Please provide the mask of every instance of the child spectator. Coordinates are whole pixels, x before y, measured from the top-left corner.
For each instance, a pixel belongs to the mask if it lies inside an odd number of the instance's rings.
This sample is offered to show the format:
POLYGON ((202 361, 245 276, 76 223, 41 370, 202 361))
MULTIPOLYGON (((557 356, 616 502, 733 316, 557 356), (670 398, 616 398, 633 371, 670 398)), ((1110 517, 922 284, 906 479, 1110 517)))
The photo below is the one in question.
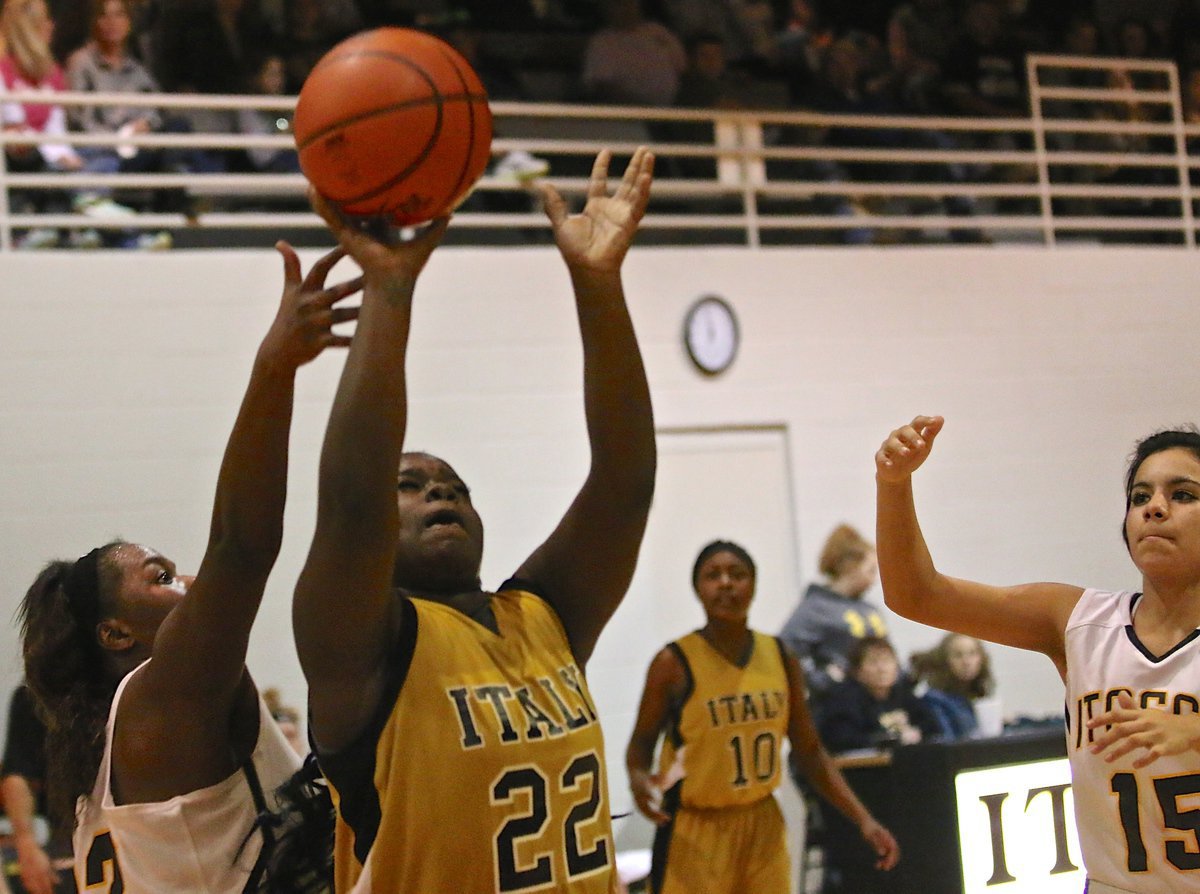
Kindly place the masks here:
POLYGON ((988 656, 979 640, 972 637, 952 633, 946 635, 933 650, 913 655, 911 664, 914 679, 928 686, 922 697, 937 718, 942 736, 948 739, 960 739, 979 735, 979 725, 974 703, 979 699, 991 696, 995 688, 988 656))
POLYGON ((892 644, 884 637, 868 636, 856 642, 850 654, 849 678, 831 689, 822 703, 816 723, 822 740, 833 753, 869 748, 914 744, 939 735, 940 726, 932 710, 912 692, 906 681, 901 679, 899 662, 892 644))

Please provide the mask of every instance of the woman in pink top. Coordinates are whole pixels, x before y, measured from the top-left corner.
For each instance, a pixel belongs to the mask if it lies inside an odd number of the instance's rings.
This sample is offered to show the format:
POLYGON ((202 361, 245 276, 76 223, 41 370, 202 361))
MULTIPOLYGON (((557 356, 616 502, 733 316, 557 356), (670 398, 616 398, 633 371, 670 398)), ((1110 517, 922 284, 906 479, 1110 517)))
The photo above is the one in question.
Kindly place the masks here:
MULTIPOLYGON (((50 44, 55 27, 45 0, 5 0, 0 15, 0 31, 7 51, 0 59, 0 73, 5 92, 34 90, 50 93, 67 90, 65 75, 52 54, 50 44)), ((39 144, 9 144, 6 149, 10 166, 14 170, 28 171, 46 169, 76 171, 83 169, 84 161, 71 146, 64 143, 43 143, 39 144)), ((0 113, 4 130, 46 134, 66 134, 66 118, 62 106, 55 104, 5 102, 0 113)))

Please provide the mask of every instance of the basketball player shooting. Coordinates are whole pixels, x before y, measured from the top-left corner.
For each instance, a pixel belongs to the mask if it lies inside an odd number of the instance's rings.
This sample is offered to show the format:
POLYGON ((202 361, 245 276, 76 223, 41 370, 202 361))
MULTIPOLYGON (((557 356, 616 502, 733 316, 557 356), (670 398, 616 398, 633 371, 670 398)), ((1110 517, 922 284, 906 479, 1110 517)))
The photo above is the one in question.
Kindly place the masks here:
POLYGON ((367 236, 316 194, 312 201, 340 243, 364 270, 362 313, 332 409, 321 460, 315 537, 295 593, 294 624, 300 659, 310 687, 311 727, 323 769, 336 793, 340 814, 335 854, 338 891, 452 891, 474 894, 522 890, 607 894, 616 887, 601 729, 582 672, 600 633, 629 586, 651 501, 655 468, 655 445, 649 389, 623 290, 620 268, 648 203, 654 158, 641 147, 611 195, 607 183, 610 152, 596 158, 582 212, 572 215, 557 190, 543 186, 545 209, 572 281, 583 348, 584 399, 592 462, 585 482, 555 530, 495 593, 483 589, 479 578, 484 530, 467 487, 451 466, 434 455, 403 452, 407 414, 405 363, 415 283, 445 231, 447 219, 437 220, 410 241, 385 245, 367 236))

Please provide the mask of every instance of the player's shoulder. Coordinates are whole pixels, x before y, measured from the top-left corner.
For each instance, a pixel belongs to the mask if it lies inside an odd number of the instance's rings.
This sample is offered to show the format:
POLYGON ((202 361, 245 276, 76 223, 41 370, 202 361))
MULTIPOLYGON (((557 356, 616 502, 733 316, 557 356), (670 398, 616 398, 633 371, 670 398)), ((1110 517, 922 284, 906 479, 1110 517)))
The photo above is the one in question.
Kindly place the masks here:
POLYGON ((1123 626, 1129 621, 1131 604, 1137 594, 1127 590, 1109 590, 1097 588, 1086 588, 1080 594, 1070 614, 1067 625, 1067 630, 1085 626, 1123 626))

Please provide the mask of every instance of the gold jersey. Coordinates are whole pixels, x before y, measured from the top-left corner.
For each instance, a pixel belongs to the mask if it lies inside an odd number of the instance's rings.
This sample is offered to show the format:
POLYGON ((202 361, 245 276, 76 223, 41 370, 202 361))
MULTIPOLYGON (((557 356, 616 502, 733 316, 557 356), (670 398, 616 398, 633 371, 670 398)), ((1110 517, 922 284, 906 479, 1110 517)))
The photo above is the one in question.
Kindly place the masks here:
POLYGON ((340 808, 335 851, 336 891, 358 894, 485 894, 526 891, 607 894, 614 890, 614 855, 601 730, 590 694, 569 648, 564 629, 552 607, 531 592, 510 587, 490 596, 498 634, 451 607, 421 599, 405 599, 403 631, 382 709, 359 743, 321 760, 340 808))
POLYGON ((718 653, 698 631, 669 644, 683 664, 689 686, 682 704, 672 716, 660 757, 660 772, 666 774, 678 759, 682 765, 683 776, 678 793, 678 804, 684 808, 708 809, 747 805, 767 797, 779 785, 782 740, 787 734, 789 718, 789 686, 780 643, 771 636, 752 631, 753 644, 747 665, 740 667, 718 653))

